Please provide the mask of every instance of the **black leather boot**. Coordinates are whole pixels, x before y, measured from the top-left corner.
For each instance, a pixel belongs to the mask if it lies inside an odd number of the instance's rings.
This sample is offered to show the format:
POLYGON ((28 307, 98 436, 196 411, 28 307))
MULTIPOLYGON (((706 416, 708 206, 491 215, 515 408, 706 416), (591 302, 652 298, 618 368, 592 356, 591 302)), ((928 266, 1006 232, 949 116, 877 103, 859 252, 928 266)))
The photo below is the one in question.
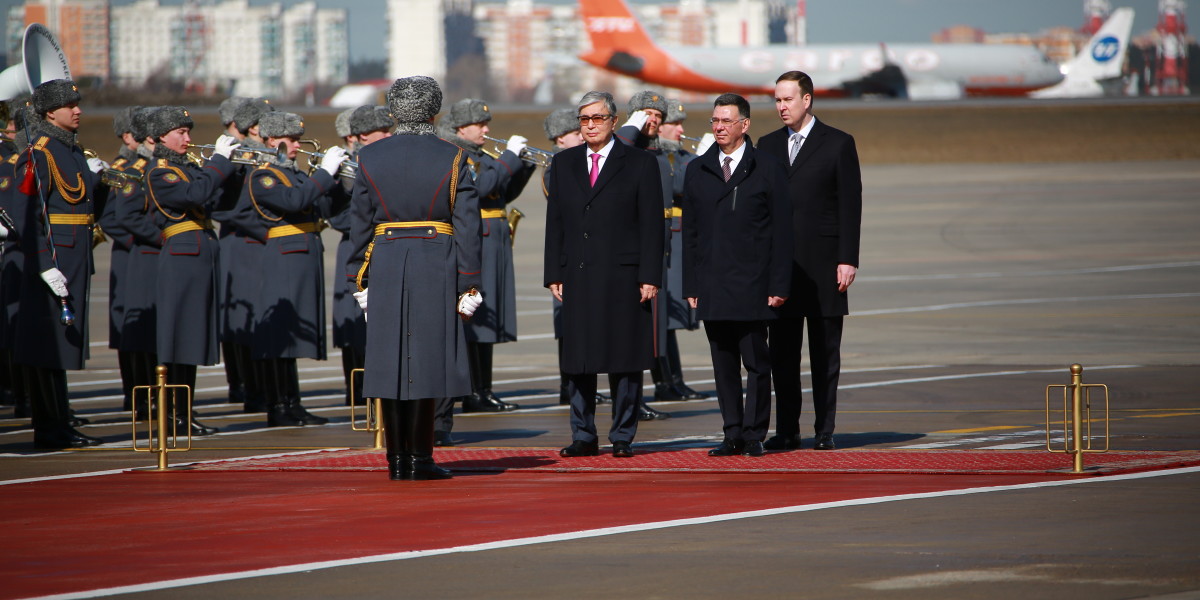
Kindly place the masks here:
POLYGON ((262 376, 262 384, 264 393, 268 401, 268 427, 281 427, 300 426, 304 424, 301 420, 295 418, 289 410, 286 388, 285 384, 279 379, 282 371, 278 359, 263 359, 257 361, 260 375, 262 376))
MULTIPOLYGON (((175 406, 173 412, 176 432, 186 432, 190 422, 190 432, 193 437, 212 435, 219 432, 218 428, 205 425, 196 419, 198 413, 191 411, 189 420, 186 391, 180 390, 173 395, 175 406)), ((197 366, 193 365, 175 363, 167 365, 167 379, 169 384, 176 385, 187 385, 192 391, 194 398, 197 366)))
POLYGON ((433 420, 435 409, 435 400, 431 398, 401 402, 402 425, 406 427, 405 440, 408 450, 408 460, 411 467, 406 477, 411 480, 429 480, 450 479, 452 475, 450 471, 436 465, 433 459, 433 445, 434 441, 433 420))
POLYGON ((323 425, 329 423, 328 419, 311 413, 304 409, 301 403, 297 362, 294 358, 280 359, 283 370, 283 379, 289 413, 295 418, 301 421, 303 425, 323 425))
POLYGON ((30 398, 34 431, 34 447, 41 449, 54 449, 79 448, 103 444, 102 440, 87 436, 77 431, 69 424, 66 376, 65 370, 25 366, 22 370, 27 392, 30 398))
POLYGON ((412 460, 406 438, 407 433, 401 413, 401 402, 393 399, 382 399, 382 414, 386 452, 389 468, 389 478, 394 481, 411 479, 412 469, 412 460))

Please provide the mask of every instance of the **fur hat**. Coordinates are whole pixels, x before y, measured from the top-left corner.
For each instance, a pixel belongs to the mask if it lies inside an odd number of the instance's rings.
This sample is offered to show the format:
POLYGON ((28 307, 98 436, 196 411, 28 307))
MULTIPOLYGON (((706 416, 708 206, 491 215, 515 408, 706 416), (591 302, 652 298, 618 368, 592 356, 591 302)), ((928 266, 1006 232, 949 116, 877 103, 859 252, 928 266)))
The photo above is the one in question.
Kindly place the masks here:
POLYGON ((442 122, 449 128, 454 129, 472 124, 489 122, 492 117, 488 105, 481 100, 468 98, 464 98, 451 106, 446 116, 442 118, 442 122))
POLYGON ((193 127, 194 123, 187 109, 182 106, 163 106, 154 111, 147 119, 147 137, 159 138, 173 130, 182 127, 193 127))
POLYGON ((263 115, 276 109, 270 105, 268 100, 260 97, 248 99, 238 107, 234 114, 233 122, 241 133, 246 134, 250 128, 258 124, 263 115))
POLYGON ((355 112, 356 108, 352 108, 340 112, 335 119, 335 131, 339 138, 344 138, 352 135, 350 125, 350 121, 351 115, 355 112))
POLYGON ((222 125, 226 127, 233 122, 238 109, 247 102, 251 100, 250 98, 237 96, 231 96, 220 103, 218 111, 221 119, 222 125))
POLYGON ((361 106, 354 110, 350 118, 350 134, 357 135, 382 130, 389 130, 395 126, 395 122, 386 108, 374 106, 361 106))
POLYGON ((629 102, 628 109, 629 113, 645 109, 654 109, 659 111, 665 116, 668 110, 668 107, 665 96, 657 92, 649 91, 642 91, 632 96, 629 102))
POLYGON ((436 80, 426 76, 413 76, 395 80, 387 94, 388 107, 391 114, 397 123, 420 123, 427 122, 435 116, 441 110, 442 98, 442 93, 436 80))
POLYGON ((546 117, 544 121, 544 130, 549 141, 555 141, 559 137, 569 132, 576 131, 580 129, 578 118, 578 114, 575 110, 568 108, 561 108, 555 110, 546 117))
POLYGON ((258 122, 260 136, 265 139, 272 137, 276 138, 289 137, 301 137, 305 131, 303 120, 300 116, 294 113, 278 111, 272 111, 262 115, 258 122))
POLYGON ((128 131, 140 142, 150 137, 149 130, 149 119, 157 111, 159 107, 133 107, 137 109, 130 114, 130 122, 128 131))
POLYGON ((37 115, 42 115, 73 103, 77 103, 82 99, 77 86, 71 79, 57 79, 42 83, 35 88, 32 95, 32 105, 37 115))
POLYGON ((679 123, 687 119, 687 114, 682 104, 677 99, 667 99, 667 106, 668 110, 665 114, 663 121, 665 123, 679 123))
POLYGON ((114 115, 113 126, 115 136, 122 137, 124 133, 128 132, 132 133, 132 117, 134 113, 142 107, 138 106, 129 106, 119 111, 114 115))

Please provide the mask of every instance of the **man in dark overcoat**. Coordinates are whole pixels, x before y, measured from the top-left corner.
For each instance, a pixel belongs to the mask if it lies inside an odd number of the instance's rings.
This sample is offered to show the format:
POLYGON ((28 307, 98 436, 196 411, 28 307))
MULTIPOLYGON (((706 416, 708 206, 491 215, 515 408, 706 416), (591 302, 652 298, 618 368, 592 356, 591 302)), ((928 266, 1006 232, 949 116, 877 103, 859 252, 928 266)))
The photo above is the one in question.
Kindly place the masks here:
POLYGON ((397 121, 396 134, 361 148, 351 210, 351 269, 360 292, 354 294, 367 315, 367 344, 363 395, 381 399, 390 477, 394 480, 445 479, 451 474, 435 464, 432 457, 435 401, 439 398, 466 395, 471 391, 463 316, 469 317, 480 304, 480 217, 478 201, 463 151, 435 136, 433 119, 441 107, 442 94, 437 82, 428 77, 416 76, 396 80, 387 93, 389 109, 397 121))
POLYGON ((243 192, 266 231, 266 236, 254 305, 257 309, 251 351, 253 360, 270 362, 270 376, 264 387, 268 402, 268 426, 325 425, 329 419, 308 412, 301 404, 297 358, 326 360, 326 343, 323 247, 319 232, 319 220, 331 214, 334 197, 345 193, 333 178, 347 154, 340 146, 328 149, 312 177, 298 167, 295 161, 305 129, 300 115, 274 110, 265 114, 259 119, 259 132, 269 147, 279 152, 247 174, 243 192))
POLYGON ((58 78, 41 84, 33 92, 31 103, 32 113, 26 116, 29 149, 21 154, 14 168, 10 207, 24 261, 12 347, 14 363, 22 365, 31 404, 35 447, 50 449, 95 445, 101 441, 81 434, 72 427, 67 392, 66 370, 82 370, 89 353, 88 336, 90 277, 94 269, 92 245, 96 214, 101 214, 107 190, 94 173, 104 167, 102 161, 86 159, 76 139, 80 116, 80 95, 73 81, 58 78), (64 310, 74 311, 74 320, 67 319, 64 310))
POLYGON ((723 425, 724 440, 708 454, 761 456, 770 418, 770 366, 766 323, 776 318, 776 310, 785 303, 790 286, 792 245, 791 210, 783 165, 773 157, 755 151, 746 134, 750 126, 750 105, 742 96, 725 93, 716 99, 711 120, 716 143, 703 155, 688 165, 683 201, 684 294, 697 312, 709 341, 723 425), (747 384, 743 403, 741 367, 747 370, 747 384))
POLYGON ((663 200, 657 159, 645 151, 615 142, 616 106, 610 93, 589 91, 576 105, 585 144, 556 153, 550 168, 544 268, 544 283, 563 304, 563 349, 560 368, 568 375, 571 410, 572 443, 559 453, 566 457, 598 455, 598 438, 595 425, 595 392, 598 373, 609 373, 613 382, 613 420, 608 437, 615 457, 632 457, 631 443, 636 432, 643 371, 653 366, 653 317, 651 303, 662 284, 663 256, 663 200))
MULTIPOLYGON (((168 368, 168 383, 195 387, 197 365, 216 365, 219 357, 218 328, 219 315, 218 276, 219 245, 210 216, 221 194, 221 183, 235 171, 229 157, 237 143, 231 136, 220 136, 212 157, 201 168, 186 157, 193 120, 183 106, 163 106, 148 118, 148 134, 155 138, 154 161, 146 174, 146 192, 152 206, 155 223, 161 231, 162 245, 156 276, 156 347, 159 359, 168 368)), ((191 435, 209 435, 217 430, 191 419, 191 435)), ((182 421, 185 408, 177 405, 174 412, 175 418, 182 421)))
POLYGON ((759 139, 758 149, 785 162, 792 201, 795 244, 791 300, 781 310, 781 318, 770 326, 770 341, 777 407, 776 435, 766 442, 767 449, 795 449, 801 446, 799 419, 802 402, 800 372, 802 341, 807 321, 814 412, 815 450, 834 450, 833 439, 841 361, 841 345, 844 316, 848 314, 847 290, 854 280, 858 269, 862 202, 862 188, 859 161, 853 137, 816 119, 812 113, 813 85, 809 75, 793 70, 777 78, 774 104, 785 126, 759 139))

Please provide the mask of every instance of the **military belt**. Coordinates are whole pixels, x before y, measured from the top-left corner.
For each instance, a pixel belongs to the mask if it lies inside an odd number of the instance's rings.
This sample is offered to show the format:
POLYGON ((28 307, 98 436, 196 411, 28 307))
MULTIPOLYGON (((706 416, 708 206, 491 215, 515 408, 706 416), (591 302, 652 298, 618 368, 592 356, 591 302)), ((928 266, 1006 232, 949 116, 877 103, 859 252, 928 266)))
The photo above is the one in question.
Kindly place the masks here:
POLYGON ((668 209, 664 209, 664 218, 669 219, 682 216, 682 207, 673 207, 668 209))
POLYGON ((187 232, 208 229, 204 224, 199 221, 193 220, 187 220, 174 224, 162 230, 162 239, 166 240, 177 235, 187 232))
POLYGON ((505 209, 480 209, 481 218, 485 219, 494 218, 506 218, 507 214, 505 209))
POLYGON ((449 235, 453 235, 453 227, 449 224, 444 222, 430 221, 410 221, 408 222, 390 222, 377 225, 375 229, 375 236, 383 235, 391 229, 398 228, 410 229, 413 228, 429 228, 428 234, 439 233, 449 235))
POLYGON ((267 236, 268 239, 308 233, 314 233, 318 231, 317 222, 306 222, 308 223, 291 224, 276 226, 268 229, 267 236))
POLYGON ((94 216, 91 214, 80 214, 58 213, 49 215, 49 222, 53 225, 90 225, 94 224, 94 216))

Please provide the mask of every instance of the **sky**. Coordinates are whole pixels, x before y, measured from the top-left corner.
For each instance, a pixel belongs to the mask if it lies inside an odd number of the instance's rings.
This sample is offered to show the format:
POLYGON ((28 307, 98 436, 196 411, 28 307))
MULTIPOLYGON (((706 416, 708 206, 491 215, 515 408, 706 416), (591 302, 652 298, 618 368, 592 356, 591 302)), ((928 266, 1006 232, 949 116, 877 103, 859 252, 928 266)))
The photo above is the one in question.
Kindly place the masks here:
MULTIPOLYGON (((1035 32, 1053 26, 1079 27, 1083 23, 1082 0, 807 0, 809 43, 882 42, 927 42, 931 34, 947 26, 962 24, 979 27, 990 33, 1035 32)), ((386 55, 386 0, 317 0, 318 6, 324 8, 348 8, 351 34, 350 51, 352 61, 383 59, 386 55)), ((1157 0, 1110 0, 1114 8, 1126 6, 1135 8, 1134 35, 1140 34, 1154 27, 1157 20, 1157 0)), ((1 14, 7 15, 8 8, 21 3, 13 0, 0 0, 1 14)), ((567 3, 572 0, 536 0, 534 2, 567 3)), ((269 4, 269 0, 250 0, 251 5, 269 4)), ((179 0, 160 0, 160 4, 179 4, 179 0)), ((635 4, 652 3, 652 0, 630 0, 635 4)), ((112 4, 126 4, 131 0, 114 0, 112 4)), ((282 0, 283 5, 290 5, 299 0, 282 0)), ((1193 6, 1200 10, 1200 2, 1193 0, 1193 6)))

